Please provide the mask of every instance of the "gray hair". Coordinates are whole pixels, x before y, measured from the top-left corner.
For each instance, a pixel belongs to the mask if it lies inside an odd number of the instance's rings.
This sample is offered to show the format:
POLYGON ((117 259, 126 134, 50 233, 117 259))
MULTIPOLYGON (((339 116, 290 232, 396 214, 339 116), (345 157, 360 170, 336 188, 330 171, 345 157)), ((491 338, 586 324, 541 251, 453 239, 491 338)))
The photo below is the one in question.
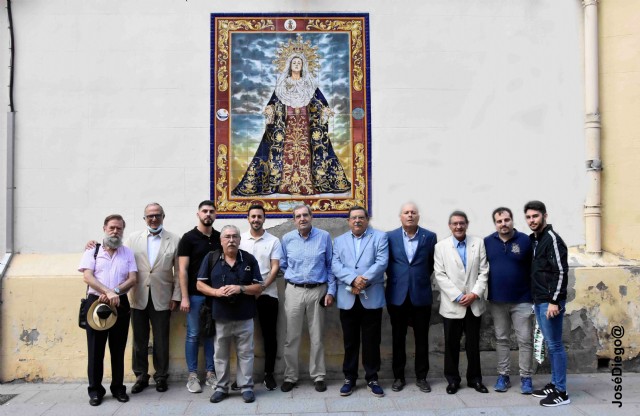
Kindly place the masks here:
POLYGON ((295 217, 295 212, 300 209, 305 208, 307 209, 309 215, 312 216, 312 211, 309 205, 303 204, 299 204, 295 206, 294 206, 292 211, 294 219, 295 217))
POLYGON ((221 236, 227 229, 232 229, 239 235, 240 235, 240 231, 238 227, 230 224, 228 225, 223 226, 220 232, 221 236))
POLYGON ((144 211, 146 216, 146 212, 147 208, 152 207, 150 206, 155 206, 159 207, 162 215, 165 216, 165 213, 163 208, 159 203, 155 202, 151 202, 146 205, 144 211))

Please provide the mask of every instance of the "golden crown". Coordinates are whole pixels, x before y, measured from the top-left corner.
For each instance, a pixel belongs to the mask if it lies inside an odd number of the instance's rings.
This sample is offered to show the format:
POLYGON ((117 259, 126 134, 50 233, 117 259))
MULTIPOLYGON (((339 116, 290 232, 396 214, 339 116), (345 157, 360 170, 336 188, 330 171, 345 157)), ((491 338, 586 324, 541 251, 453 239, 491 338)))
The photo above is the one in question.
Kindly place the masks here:
POLYGON ((318 62, 319 58, 317 50, 318 46, 311 46, 311 40, 303 41, 302 34, 298 34, 295 41, 290 38, 287 43, 282 43, 276 52, 276 59, 273 60, 273 64, 275 64, 279 72, 283 72, 286 68, 288 58, 292 55, 299 55, 303 56, 307 62, 308 69, 311 75, 315 77, 319 66, 318 62))

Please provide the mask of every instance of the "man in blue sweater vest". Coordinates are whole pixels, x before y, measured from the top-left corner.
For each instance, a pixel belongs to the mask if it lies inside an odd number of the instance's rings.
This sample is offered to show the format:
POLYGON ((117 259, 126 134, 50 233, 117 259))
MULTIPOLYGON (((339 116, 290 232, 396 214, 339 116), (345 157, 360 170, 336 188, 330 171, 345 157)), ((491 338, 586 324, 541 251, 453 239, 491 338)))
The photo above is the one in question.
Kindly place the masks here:
POLYGON ((484 239, 487 255, 490 266, 488 284, 488 292, 489 308, 494 321, 496 341, 498 379, 494 388, 496 392, 505 392, 511 387, 510 378, 510 337, 512 326, 515 330, 519 349, 519 366, 522 394, 531 394, 533 390, 532 383, 532 354, 533 350, 532 327, 532 301, 530 277, 531 245, 529 236, 514 229, 512 211, 504 206, 493 210, 492 217, 497 231, 484 239))

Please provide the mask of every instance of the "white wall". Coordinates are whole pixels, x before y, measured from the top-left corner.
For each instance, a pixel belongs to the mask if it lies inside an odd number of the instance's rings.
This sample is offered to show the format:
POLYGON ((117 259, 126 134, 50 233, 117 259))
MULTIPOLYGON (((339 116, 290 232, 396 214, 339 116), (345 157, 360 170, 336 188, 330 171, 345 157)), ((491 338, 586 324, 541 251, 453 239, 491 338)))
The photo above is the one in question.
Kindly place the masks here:
MULTIPOLYGON (((17 148, 16 247, 20 252, 79 252, 85 240, 100 236, 102 220, 108 213, 121 213, 129 222, 128 232, 143 226, 142 209, 147 202, 159 201, 167 211, 166 227, 180 234, 195 225, 196 204, 209 197, 209 102, 210 12, 370 12, 373 181, 373 224, 381 229, 396 228, 400 203, 414 199, 423 209, 423 224, 445 237, 447 216, 454 209, 467 210, 471 221, 470 233, 483 235, 493 231, 489 213, 500 204, 515 209, 517 228, 527 231, 520 214, 522 205, 531 198, 546 201, 551 221, 570 246, 583 243, 582 205, 585 191, 581 33, 582 8, 578 0, 462 0, 330 1, 25 0, 13 2, 17 54, 16 69, 17 148)), ((8 62, 8 48, 0 48, 0 64, 8 62)), ((0 85, 8 85, 7 72, 0 70, 0 85)), ((216 228, 230 220, 218 220, 216 228)), ((283 221, 270 219, 269 226, 283 221)), ((1 137, 6 138, 3 119, 1 137)), ((236 220, 244 229, 247 221, 236 220)), ((0 38, 8 44, 6 32, 0 38)))

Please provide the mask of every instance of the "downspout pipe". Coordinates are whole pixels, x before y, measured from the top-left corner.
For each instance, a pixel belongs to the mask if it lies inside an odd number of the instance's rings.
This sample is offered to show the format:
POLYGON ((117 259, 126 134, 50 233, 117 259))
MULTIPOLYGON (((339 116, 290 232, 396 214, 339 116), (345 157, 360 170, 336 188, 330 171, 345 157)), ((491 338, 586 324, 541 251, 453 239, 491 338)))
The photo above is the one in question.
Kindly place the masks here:
POLYGON ((601 121, 599 105, 599 67, 598 14, 597 4, 598 0, 582 0, 584 12, 585 94, 585 112, 586 168, 588 185, 584 208, 586 251, 589 254, 598 256, 602 255, 602 227, 601 178, 603 165, 601 158, 601 121))
POLYGON ((0 263, 0 282, 4 277, 14 252, 15 233, 14 228, 14 208, 15 178, 14 174, 15 148, 15 112, 13 100, 14 70, 14 66, 15 52, 14 43, 13 22, 11 4, 11 0, 7 0, 7 11, 9 27, 10 43, 10 71, 9 94, 9 102, 10 110, 7 114, 7 180, 6 203, 6 251, 0 263))

